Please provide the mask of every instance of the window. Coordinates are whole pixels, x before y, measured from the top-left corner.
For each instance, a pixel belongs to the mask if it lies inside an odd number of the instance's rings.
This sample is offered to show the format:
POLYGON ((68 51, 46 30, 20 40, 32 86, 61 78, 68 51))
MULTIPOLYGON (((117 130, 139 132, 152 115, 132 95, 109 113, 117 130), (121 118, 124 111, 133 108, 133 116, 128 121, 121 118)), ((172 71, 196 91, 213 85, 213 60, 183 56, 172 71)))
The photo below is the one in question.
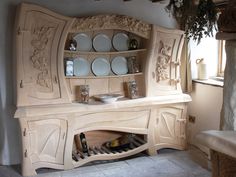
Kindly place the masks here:
POLYGON ((225 46, 225 42, 224 40, 220 40, 219 43, 219 52, 218 67, 218 76, 220 77, 224 77, 224 72, 226 61, 226 57, 225 46))

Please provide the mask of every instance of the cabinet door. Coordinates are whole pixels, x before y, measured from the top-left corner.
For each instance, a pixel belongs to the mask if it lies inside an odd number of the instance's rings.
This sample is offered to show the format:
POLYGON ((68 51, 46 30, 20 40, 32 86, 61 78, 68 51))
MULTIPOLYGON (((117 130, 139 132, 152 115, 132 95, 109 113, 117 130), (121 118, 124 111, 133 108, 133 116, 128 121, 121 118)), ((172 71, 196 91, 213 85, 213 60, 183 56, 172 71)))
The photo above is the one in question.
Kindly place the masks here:
POLYGON ((29 143, 28 141, 29 154, 29 158, 30 158, 32 163, 41 162, 45 162, 59 164, 63 164, 65 143, 67 127, 66 121, 65 120, 55 119, 49 119, 45 120, 42 120, 28 121, 29 143))
POLYGON ((154 131, 155 143, 157 145, 158 149, 164 147, 177 148, 181 149, 185 148, 186 134, 185 136, 186 126, 185 111, 183 106, 183 108, 175 107, 163 107, 156 110, 156 122, 154 127, 154 131))
POLYGON ((22 4, 19 9, 19 18, 17 21, 16 42, 17 74, 17 106, 47 104, 69 102, 67 93, 65 89, 65 85, 62 79, 63 67, 61 67, 63 62, 62 54, 60 52, 64 50, 64 43, 67 32, 72 20, 68 18, 58 15, 52 12, 32 4, 22 4))
POLYGON ((181 93, 179 70, 180 61, 180 57, 182 49, 183 43, 183 31, 166 29, 160 27, 154 26, 152 32, 152 38, 151 47, 149 51, 150 53, 147 64, 146 73, 146 81, 147 81, 146 85, 147 95, 150 96, 165 95, 181 93))

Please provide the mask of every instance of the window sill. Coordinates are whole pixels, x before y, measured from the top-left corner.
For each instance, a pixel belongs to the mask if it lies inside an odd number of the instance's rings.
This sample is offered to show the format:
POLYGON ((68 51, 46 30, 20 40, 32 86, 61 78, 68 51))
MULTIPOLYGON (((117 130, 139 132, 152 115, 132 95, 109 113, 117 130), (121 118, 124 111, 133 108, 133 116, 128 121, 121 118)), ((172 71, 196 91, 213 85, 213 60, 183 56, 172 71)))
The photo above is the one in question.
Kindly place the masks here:
POLYGON ((219 87, 223 87, 224 83, 224 81, 222 77, 213 77, 206 80, 202 80, 194 79, 193 80, 194 83, 198 83, 208 85, 219 87))

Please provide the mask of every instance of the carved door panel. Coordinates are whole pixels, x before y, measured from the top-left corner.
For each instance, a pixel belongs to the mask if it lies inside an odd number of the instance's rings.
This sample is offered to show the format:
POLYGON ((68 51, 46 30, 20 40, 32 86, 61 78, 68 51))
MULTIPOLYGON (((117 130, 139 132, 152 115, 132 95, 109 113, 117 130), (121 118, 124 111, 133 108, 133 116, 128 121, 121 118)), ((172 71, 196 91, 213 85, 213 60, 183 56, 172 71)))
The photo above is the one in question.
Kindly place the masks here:
POLYGON ((172 94, 181 93, 179 73, 180 57, 182 49, 183 41, 183 32, 178 30, 172 30, 158 27, 154 26, 152 33, 152 46, 150 50, 150 54, 146 72, 147 76, 147 96, 165 95, 172 94))
POLYGON ((29 155, 32 162, 32 163, 41 162, 46 162, 58 164, 63 164, 65 143, 67 127, 66 121, 65 120, 55 119, 48 119, 46 120, 42 120, 30 121, 28 122, 29 142, 29 155))
POLYGON ((63 63, 63 59, 59 53, 63 51, 64 41, 64 36, 66 36, 68 27, 70 26, 71 19, 60 16, 47 10, 37 9, 37 6, 31 5, 24 6, 23 4, 20 9, 20 17, 18 21, 17 36, 16 35, 17 61, 17 106, 34 105, 68 102, 68 98, 61 75, 61 63, 63 63))
POLYGON ((184 146, 185 144, 184 143, 186 138, 185 131, 186 124, 186 120, 183 116, 184 114, 184 110, 180 108, 170 107, 165 107, 157 109, 156 116, 156 120, 154 128, 155 134, 155 144, 159 145, 161 147, 171 147, 175 148, 179 146, 184 146))

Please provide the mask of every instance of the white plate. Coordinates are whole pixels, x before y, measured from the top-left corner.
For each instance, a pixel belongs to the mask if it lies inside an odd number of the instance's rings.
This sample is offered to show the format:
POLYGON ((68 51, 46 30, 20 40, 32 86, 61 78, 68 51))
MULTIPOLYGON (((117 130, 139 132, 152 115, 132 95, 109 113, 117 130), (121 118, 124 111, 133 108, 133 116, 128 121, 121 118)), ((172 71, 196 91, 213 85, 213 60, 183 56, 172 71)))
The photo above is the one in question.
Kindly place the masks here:
POLYGON ((127 62, 126 58, 121 56, 118 56, 114 58, 113 59, 111 63, 111 67, 113 72, 117 75, 123 75, 128 73, 128 69, 127 62))
POLYGON ((129 38, 125 33, 118 33, 114 35, 112 40, 113 46, 117 51, 126 51, 128 50, 128 46, 129 38))
POLYGON ((110 64, 108 60, 104 58, 98 57, 100 58, 97 58, 93 61, 92 66, 92 72, 95 74, 93 75, 100 76, 105 76, 109 75, 110 71, 110 64))
POLYGON ((95 51, 100 52, 108 52, 110 51, 112 46, 111 44, 111 40, 107 35, 103 34, 99 34, 95 36, 93 40, 93 46, 95 50, 95 51))
POLYGON ((89 74, 90 68, 89 62, 86 59, 79 57, 75 59, 74 60, 73 64, 74 70, 74 75, 77 76, 87 76, 89 74))
POLYGON ((78 34, 72 38, 76 41, 77 45, 77 50, 80 51, 90 51, 92 47, 92 42, 91 38, 86 34, 84 33, 80 33, 78 34))

